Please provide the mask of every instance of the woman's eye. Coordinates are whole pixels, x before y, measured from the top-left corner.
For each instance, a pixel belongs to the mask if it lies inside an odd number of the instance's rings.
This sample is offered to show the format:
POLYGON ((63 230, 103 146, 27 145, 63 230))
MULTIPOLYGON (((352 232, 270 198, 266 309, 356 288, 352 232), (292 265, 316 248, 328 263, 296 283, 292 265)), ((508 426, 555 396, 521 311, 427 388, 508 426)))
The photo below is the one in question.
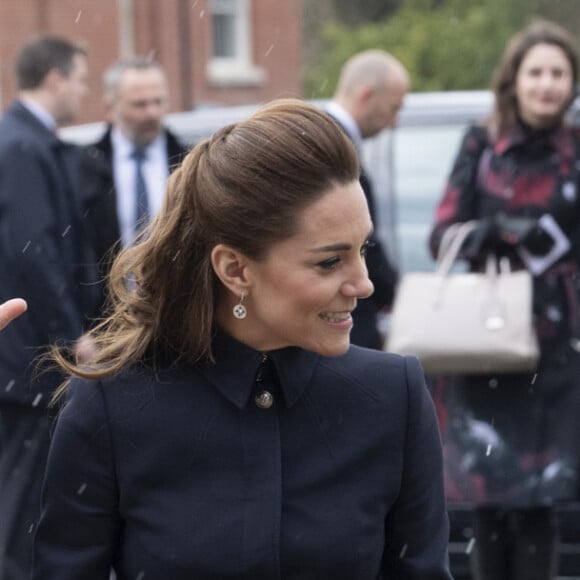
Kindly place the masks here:
POLYGON ((318 266, 325 270, 332 270, 336 269, 336 268, 340 262, 340 257, 336 256, 337 257, 334 257, 319 263, 318 266))

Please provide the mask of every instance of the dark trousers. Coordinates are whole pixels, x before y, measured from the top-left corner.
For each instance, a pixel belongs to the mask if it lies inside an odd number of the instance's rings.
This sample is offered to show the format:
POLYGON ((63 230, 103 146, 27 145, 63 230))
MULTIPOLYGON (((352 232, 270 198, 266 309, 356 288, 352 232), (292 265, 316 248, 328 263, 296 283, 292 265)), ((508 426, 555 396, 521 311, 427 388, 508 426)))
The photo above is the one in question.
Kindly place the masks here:
POLYGON ((481 507, 476 512, 476 540, 471 556, 473 575, 475 580, 551 580, 556 578, 558 563, 558 536, 554 512, 550 507, 540 507, 520 509, 504 509, 488 507, 481 507))
POLYGON ((0 580, 29 580, 32 568, 32 549, 33 539, 41 508, 41 491, 49 445, 51 420, 46 409, 14 404, 0 403, 0 580))

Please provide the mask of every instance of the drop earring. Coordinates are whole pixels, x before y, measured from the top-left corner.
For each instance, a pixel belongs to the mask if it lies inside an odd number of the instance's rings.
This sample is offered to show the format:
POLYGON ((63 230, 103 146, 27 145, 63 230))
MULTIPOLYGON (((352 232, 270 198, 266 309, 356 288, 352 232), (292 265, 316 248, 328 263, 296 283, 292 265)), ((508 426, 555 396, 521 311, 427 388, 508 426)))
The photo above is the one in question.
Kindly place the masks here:
POLYGON ((247 310, 245 306, 243 304, 243 300, 245 296, 246 295, 242 292, 241 294, 239 303, 234 306, 233 309, 233 314, 235 318, 240 319, 245 319, 247 314, 247 310))

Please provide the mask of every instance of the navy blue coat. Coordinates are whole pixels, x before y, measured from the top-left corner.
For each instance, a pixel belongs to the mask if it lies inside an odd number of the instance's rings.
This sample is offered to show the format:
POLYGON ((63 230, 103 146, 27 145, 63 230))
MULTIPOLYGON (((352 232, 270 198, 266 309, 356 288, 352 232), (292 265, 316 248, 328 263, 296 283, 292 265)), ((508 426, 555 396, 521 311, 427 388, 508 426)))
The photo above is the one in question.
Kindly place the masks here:
POLYGON ((22 297, 28 301, 28 311, 0 334, 0 400, 27 404, 47 401, 50 391, 64 378, 58 373, 45 373, 32 380, 33 368, 31 361, 48 344, 58 340, 73 341, 81 335, 90 317, 97 313, 98 301, 95 285, 97 278, 94 255, 83 236, 82 213, 76 194, 78 183, 78 149, 62 142, 19 102, 15 102, 2 116, 0 123, 0 262, 2 270, 0 277, 0 302, 13 297, 22 297))
POLYGON ((448 523, 443 491, 440 440, 434 410, 418 360, 354 347, 341 357, 327 358, 293 347, 268 354, 273 368, 261 363, 261 354, 223 335, 215 343, 216 364, 204 363, 155 373, 135 370, 105 381, 73 380, 68 401, 58 420, 48 464, 42 515, 35 539, 35 580, 107 580, 112 565, 120 580, 221 580, 230 579, 273 580, 450 580, 447 564, 448 523), (254 397, 265 389, 274 394, 271 408, 258 408, 254 397))

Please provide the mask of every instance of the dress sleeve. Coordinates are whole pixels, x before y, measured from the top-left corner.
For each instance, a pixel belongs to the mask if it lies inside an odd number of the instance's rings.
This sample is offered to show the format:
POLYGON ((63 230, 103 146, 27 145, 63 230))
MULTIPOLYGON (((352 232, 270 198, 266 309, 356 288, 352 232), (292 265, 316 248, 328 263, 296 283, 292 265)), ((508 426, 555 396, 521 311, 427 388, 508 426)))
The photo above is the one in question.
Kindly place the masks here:
POLYGON ((101 387, 98 382, 74 379, 69 388, 69 399, 59 415, 52 441, 43 491, 42 514, 35 536, 33 580, 108 580, 118 539, 120 520, 118 513, 118 496, 109 421, 101 387))
POLYGON ((403 471, 399 497, 387 517, 385 531, 386 546, 382 566, 383 580, 451 580, 448 563, 449 524, 444 494, 442 449, 439 430, 433 403, 427 389, 422 369, 416 357, 405 357, 408 399, 408 405, 403 471))
POLYGON ((467 221, 476 217, 477 207, 477 174, 480 158, 487 142, 487 130, 480 126, 471 126, 466 132, 461 143, 445 188, 443 196, 436 209, 434 225, 429 238, 429 246, 432 256, 436 258, 442 236, 447 228, 454 223, 467 221))

